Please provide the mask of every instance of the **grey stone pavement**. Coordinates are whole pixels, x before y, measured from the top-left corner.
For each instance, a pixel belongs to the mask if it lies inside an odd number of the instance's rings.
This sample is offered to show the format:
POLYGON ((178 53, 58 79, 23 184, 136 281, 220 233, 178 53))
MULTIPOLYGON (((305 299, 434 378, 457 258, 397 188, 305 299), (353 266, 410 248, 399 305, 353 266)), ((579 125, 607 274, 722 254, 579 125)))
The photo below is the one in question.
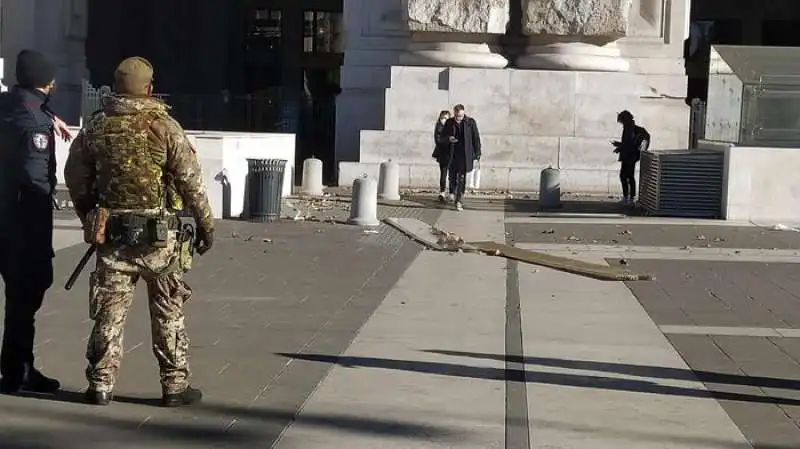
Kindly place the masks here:
POLYGON ((800 449, 800 277, 793 251, 800 250, 800 233, 772 231, 765 228, 617 216, 619 208, 598 202, 575 202, 560 215, 543 215, 529 199, 480 198, 467 200, 464 214, 443 210, 430 196, 412 195, 408 204, 380 207, 380 216, 415 217, 473 240, 501 240, 612 264, 620 262, 610 247, 659 247, 665 257, 627 255, 625 264, 656 275, 656 281, 624 283, 595 281, 491 257, 426 251, 384 225, 374 232, 331 222, 346 217, 346 208, 326 202, 291 202, 305 220, 263 224, 220 221, 217 246, 186 277, 196 293, 187 306, 194 383, 205 391, 205 404, 194 408, 164 409, 154 406, 160 394, 156 364, 149 347, 149 324, 142 284, 128 320, 117 403, 100 409, 82 404, 84 348, 89 329, 86 273, 70 293, 62 285, 85 248, 68 209, 57 214, 56 280, 38 320, 37 351, 40 367, 63 380, 64 392, 53 398, 0 396, 0 449, 275 447, 281 449, 348 448, 422 448, 443 447, 572 449, 727 448, 800 449), (790 262, 715 260, 681 258, 687 248, 781 251, 790 262))

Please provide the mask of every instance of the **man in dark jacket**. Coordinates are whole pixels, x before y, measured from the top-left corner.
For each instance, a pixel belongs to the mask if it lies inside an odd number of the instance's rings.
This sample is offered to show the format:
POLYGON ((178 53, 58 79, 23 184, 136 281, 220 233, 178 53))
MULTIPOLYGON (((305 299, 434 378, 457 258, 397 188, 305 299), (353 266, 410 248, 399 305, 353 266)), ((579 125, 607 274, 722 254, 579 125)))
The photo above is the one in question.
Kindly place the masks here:
POLYGON ((0 272, 5 283, 5 314, 2 353, 0 357, 0 392, 11 393, 22 391, 41 393, 53 393, 60 388, 59 382, 43 375, 34 366, 33 346, 35 334, 34 319, 53 280, 53 196, 56 185, 55 133, 55 117, 47 106, 50 93, 54 87, 55 68, 39 52, 24 50, 17 57, 16 75, 18 84, 0 97, 0 167, 2 171, 0 182, 0 272))
POLYGON ((454 107, 454 116, 446 122, 444 134, 453 147, 453 155, 450 163, 451 181, 454 186, 455 202, 457 210, 463 211, 462 199, 466 189, 466 174, 474 169, 474 162, 481 159, 481 139, 476 121, 465 114, 465 109, 463 105, 459 104, 454 107))
POLYGON ((641 152, 649 148, 650 136, 646 129, 635 124, 634 116, 626 110, 619 113, 616 120, 623 126, 621 141, 616 141, 612 142, 615 147, 614 153, 619 153, 618 161, 621 163, 620 168, 620 179, 622 186, 623 196, 622 203, 628 205, 632 205, 636 196, 636 186, 635 171, 636 163, 640 160, 641 152))

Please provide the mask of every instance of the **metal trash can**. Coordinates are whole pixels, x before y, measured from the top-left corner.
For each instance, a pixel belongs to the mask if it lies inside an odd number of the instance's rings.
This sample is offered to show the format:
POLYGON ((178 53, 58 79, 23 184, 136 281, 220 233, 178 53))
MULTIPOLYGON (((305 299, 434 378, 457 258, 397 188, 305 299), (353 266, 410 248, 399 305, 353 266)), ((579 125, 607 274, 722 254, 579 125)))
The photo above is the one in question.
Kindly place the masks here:
POLYGON ((250 221, 259 222, 271 222, 280 219, 285 168, 287 161, 279 159, 247 159, 248 167, 247 186, 249 212, 248 216, 250 221))
POLYGON ((544 209, 549 209, 560 208, 562 205, 561 201, 560 180, 560 170, 549 167, 541 171, 540 179, 539 202, 540 207, 544 209))

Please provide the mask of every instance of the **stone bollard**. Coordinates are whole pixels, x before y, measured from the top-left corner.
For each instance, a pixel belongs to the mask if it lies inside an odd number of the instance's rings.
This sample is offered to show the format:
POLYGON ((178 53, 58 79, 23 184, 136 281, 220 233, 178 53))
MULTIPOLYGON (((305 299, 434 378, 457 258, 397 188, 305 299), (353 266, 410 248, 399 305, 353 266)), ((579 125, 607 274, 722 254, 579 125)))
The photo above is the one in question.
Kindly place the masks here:
POLYGON ((539 206, 542 208, 557 208, 561 207, 560 176, 560 171, 551 167, 542 170, 540 177, 539 200, 539 206))
POLYGON ((375 180, 367 178, 365 174, 363 177, 357 179, 353 182, 350 217, 347 223, 362 226, 378 226, 380 223, 377 218, 377 184, 375 180))
POLYGON ((312 157, 304 161, 303 166, 301 193, 306 195, 321 196, 324 194, 323 189, 323 164, 321 160, 312 157))
POLYGON ((401 198, 399 192, 399 165, 391 160, 380 164, 379 179, 378 191, 381 199, 392 201, 399 201, 401 198))

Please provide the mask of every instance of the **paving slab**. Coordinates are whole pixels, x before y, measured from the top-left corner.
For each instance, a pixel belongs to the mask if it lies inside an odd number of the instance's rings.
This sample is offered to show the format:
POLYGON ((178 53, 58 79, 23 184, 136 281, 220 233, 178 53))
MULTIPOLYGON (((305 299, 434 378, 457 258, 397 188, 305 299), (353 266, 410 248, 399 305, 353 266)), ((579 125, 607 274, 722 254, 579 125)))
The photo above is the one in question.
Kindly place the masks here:
POLYGON ((717 262, 751 262, 774 263, 800 263, 800 250, 788 249, 719 248, 689 247, 639 246, 619 245, 603 245, 572 243, 565 244, 557 243, 522 243, 516 242, 515 246, 520 248, 548 253, 566 257, 588 254, 594 257, 621 259, 687 260, 717 262))
POLYGON ((545 269, 534 272, 520 268, 519 279, 531 425, 531 448, 550 448, 591 449, 630 447, 641 448, 750 448, 748 442, 719 405, 709 394, 625 286, 621 283, 603 282, 545 269))
MULTIPOLYGON (((270 447, 330 368, 314 363, 304 363, 279 355, 311 348, 337 355, 344 350, 420 250, 418 246, 399 238, 389 229, 371 235, 356 227, 314 223, 280 222, 266 225, 242 222, 219 222, 214 250, 198 260, 187 278, 195 293, 187 305, 187 322, 191 345, 193 382, 205 391, 205 403, 198 407, 174 410, 155 407, 160 393, 156 364, 150 349, 149 325, 143 285, 139 287, 125 331, 125 350, 115 403, 102 409, 82 404, 85 341, 90 328, 87 309, 88 273, 83 273, 72 292, 63 291, 63 283, 86 247, 74 218, 59 213, 56 234, 55 283, 38 318, 37 352, 40 367, 61 379, 65 391, 52 398, 0 396, 0 448, 128 448, 148 446, 154 448, 221 447, 270 447), (339 268, 343 259, 347 261, 345 277, 339 268)), ((354 421, 333 415, 308 415, 305 423, 322 428, 374 433, 390 425, 367 416, 354 421)), ((437 215, 421 211, 419 215, 433 224, 437 215)))
POLYGON ((681 247, 686 246, 716 248, 739 248, 800 250, 800 232, 774 231, 758 227, 670 225, 655 220, 652 225, 630 225, 626 224, 608 225, 587 223, 573 224, 552 224, 548 223, 530 224, 508 224, 507 228, 513 241, 521 243, 546 243, 608 245, 681 247))
MULTIPOLYGON (((330 352, 306 351, 287 355, 297 360, 335 366, 324 381, 304 405, 298 420, 284 434, 276 447, 280 449, 349 448, 503 448, 506 428, 505 364, 503 360, 465 360, 448 354, 462 352, 483 352, 503 354, 505 346, 505 260, 470 254, 454 254, 426 251, 419 255, 363 328, 345 353, 338 357, 330 352), (351 420, 366 416, 390 424, 389 428, 408 429, 408 436, 389 432, 371 434, 335 431, 307 425, 304 416, 332 415, 351 420)), ((502 235, 502 214, 449 214, 445 213, 436 226, 465 235, 502 235)))

